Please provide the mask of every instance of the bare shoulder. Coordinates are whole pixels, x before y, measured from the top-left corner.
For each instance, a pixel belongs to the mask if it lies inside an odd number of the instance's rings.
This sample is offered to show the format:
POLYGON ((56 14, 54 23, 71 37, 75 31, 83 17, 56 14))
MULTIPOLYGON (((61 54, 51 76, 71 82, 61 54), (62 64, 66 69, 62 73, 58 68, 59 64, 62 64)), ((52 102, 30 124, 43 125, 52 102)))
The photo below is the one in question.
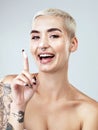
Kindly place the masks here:
POLYGON ((89 117, 89 113, 91 116, 91 112, 93 114, 98 114, 98 102, 90 99, 91 100, 82 100, 82 102, 80 106, 80 110, 84 116, 88 115, 89 117))
POLYGON ((81 120, 82 124, 81 122, 82 126, 82 129, 85 130, 98 130, 98 102, 92 100, 86 101, 88 100, 86 100, 82 101, 82 102, 79 109, 78 110, 79 116, 81 120))
MULTIPOLYGON (((12 80, 18 75, 6 75, 8 76, 4 76, 0 81, 0 98, 2 95, 3 101, 5 99, 9 99, 10 98, 11 90, 11 84, 12 80)), ((6 102, 7 102, 7 101, 6 100, 6 102)))
POLYGON ((3 77, 0 81, 1 82, 5 83, 6 85, 6 83, 9 84, 10 84, 13 79, 18 75, 16 74, 12 74, 14 75, 7 75, 3 77))
POLYGON ((81 118, 83 121, 84 122, 86 123, 86 121, 89 122, 91 121, 92 123, 93 121, 96 122, 96 120, 98 125, 98 102, 92 98, 80 91, 75 88, 73 88, 74 92, 76 96, 76 100, 78 103, 79 104, 77 108, 78 108, 77 111, 78 109, 78 113, 81 118))
POLYGON ((16 75, 8 75, 6 76, 1 79, 0 80, 0 96, 4 96, 2 97, 6 96, 7 97, 11 92, 11 83, 12 79, 16 77, 16 75))
MULTIPOLYGON (((11 74, 13 75, 8 75, 4 76, 1 80, 0 78, 0 83, 9 84, 11 84, 12 80, 18 76, 18 74, 11 74)), ((31 74, 33 78, 33 76, 37 77, 38 73, 33 73, 31 74)))
POLYGON ((77 99, 79 104, 77 108, 78 108, 77 111, 78 109, 78 114, 81 121, 81 126, 82 130, 98 130, 98 102, 93 99, 92 98, 77 90, 76 89, 77 95, 77 99))

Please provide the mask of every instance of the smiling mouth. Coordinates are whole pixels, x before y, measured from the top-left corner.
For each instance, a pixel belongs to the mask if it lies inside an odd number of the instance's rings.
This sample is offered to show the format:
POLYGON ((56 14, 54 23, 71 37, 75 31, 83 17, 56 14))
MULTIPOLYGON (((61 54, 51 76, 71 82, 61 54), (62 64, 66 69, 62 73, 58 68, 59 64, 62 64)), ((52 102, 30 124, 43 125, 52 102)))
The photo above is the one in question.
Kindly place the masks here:
POLYGON ((54 54, 46 53, 42 54, 39 54, 38 56, 41 63, 45 63, 45 64, 52 61, 52 59, 56 56, 54 54))

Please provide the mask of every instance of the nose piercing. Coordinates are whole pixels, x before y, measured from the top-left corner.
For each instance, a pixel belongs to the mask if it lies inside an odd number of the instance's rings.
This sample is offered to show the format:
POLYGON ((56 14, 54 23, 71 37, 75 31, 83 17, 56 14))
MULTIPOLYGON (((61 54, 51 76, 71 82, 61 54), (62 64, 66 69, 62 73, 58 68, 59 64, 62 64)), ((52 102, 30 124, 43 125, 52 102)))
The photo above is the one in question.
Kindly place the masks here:
POLYGON ((42 47, 41 50, 44 51, 46 50, 46 47, 42 47))

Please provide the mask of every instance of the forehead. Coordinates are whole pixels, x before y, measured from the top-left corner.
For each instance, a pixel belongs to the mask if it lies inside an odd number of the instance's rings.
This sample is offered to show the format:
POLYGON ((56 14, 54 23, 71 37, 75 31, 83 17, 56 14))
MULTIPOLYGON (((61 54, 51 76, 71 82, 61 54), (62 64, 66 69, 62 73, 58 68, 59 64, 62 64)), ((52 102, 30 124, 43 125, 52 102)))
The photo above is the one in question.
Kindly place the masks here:
POLYGON ((64 30, 64 21, 61 17, 51 16, 39 16, 35 19, 34 20, 32 24, 32 29, 35 29, 41 31, 42 30, 46 30, 50 28, 58 28, 62 30, 64 30))

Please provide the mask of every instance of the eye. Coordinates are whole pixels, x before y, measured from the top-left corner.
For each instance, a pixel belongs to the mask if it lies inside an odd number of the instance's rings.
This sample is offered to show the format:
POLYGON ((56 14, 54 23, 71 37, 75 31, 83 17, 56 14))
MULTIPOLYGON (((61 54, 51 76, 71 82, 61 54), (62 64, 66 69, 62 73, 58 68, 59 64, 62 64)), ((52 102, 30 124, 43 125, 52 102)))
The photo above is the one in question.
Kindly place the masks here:
POLYGON ((51 35, 50 38, 59 38, 59 35, 51 35))
POLYGON ((31 39, 34 40, 39 40, 41 38, 38 36, 32 36, 31 39))

